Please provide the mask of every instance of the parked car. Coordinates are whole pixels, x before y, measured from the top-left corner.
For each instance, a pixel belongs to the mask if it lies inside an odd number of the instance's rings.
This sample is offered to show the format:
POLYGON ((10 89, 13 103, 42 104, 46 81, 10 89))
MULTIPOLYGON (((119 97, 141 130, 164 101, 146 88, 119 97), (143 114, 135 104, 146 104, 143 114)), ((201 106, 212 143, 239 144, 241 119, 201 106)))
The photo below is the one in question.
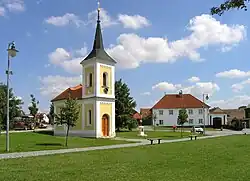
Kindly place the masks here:
POLYGON ((34 130, 35 128, 35 123, 24 121, 15 121, 13 125, 13 129, 16 130, 34 130))
POLYGON ((203 128, 202 128, 199 126, 193 126, 191 132, 192 132, 196 133, 194 132, 201 133, 201 135, 204 131, 203 128))
POLYGON ((43 123, 39 123, 38 126, 38 128, 47 128, 49 126, 43 123))

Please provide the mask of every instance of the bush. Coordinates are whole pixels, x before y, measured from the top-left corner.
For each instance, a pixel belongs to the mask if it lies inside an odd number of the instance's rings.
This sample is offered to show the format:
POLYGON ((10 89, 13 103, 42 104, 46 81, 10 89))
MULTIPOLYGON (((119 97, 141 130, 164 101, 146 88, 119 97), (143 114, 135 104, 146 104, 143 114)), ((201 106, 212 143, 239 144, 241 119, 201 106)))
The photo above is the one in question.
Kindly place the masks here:
POLYGON ((242 121, 243 120, 236 119, 236 118, 232 120, 231 129, 234 130, 238 131, 242 131, 244 128, 242 121))
POLYGON ((132 129, 137 127, 138 125, 138 124, 137 120, 133 119, 129 119, 127 123, 127 126, 130 131, 132 131, 132 129))

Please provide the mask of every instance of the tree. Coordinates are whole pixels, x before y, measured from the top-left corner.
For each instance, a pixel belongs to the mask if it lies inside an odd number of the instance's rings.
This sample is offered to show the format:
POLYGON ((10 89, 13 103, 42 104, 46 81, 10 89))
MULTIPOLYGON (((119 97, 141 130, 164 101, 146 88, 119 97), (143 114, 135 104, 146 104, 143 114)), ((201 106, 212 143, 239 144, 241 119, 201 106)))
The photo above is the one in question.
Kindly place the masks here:
POLYGON ((211 13, 212 15, 217 14, 220 16, 226 11, 228 11, 232 9, 242 9, 246 11, 247 11, 247 5, 250 1, 250 0, 226 0, 225 2, 220 5, 216 7, 212 7, 211 9, 211 13))
MULTIPOLYGON (((22 108, 23 102, 21 99, 14 95, 13 90, 14 89, 10 89, 9 92, 9 107, 10 123, 12 123, 14 117, 19 117, 24 114, 23 113, 22 108)), ((1 127, 4 129, 6 128, 7 112, 6 105, 7 107, 7 86, 1 83, 0 84, 0 129, 1 127)))
POLYGON ((188 117, 187 110, 186 109, 183 109, 179 110, 179 113, 177 123, 179 125, 181 125, 181 136, 182 138, 183 126, 185 122, 186 124, 188 117))
POLYGON ((134 101, 133 97, 130 96, 130 90, 127 85, 128 84, 123 83, 121 79, 115 82, 115 102, 116 106, 115 111, 116 124, 116 128, 119 132, 121 128, 126 128, 131 129, 131 125, 133 127, 137 124, 132 122, 137 122, 132 117, 134 110, 136 106, 136 102, 134 101))
POLYGON ((30 112, 31 115, 34 116, 35 119, 36 113, 37 115, 39 108, 38 110, 39 101, 37 101, 33 94, 30 95, 31 99, 31 104, 28 108, 30 112))
POLYGON ((75 127, 79 116, 80 107, 76 100, 69 97, 65 102, 64 107, 61 108, 59 115, 56 114, 54 115, 56 119, 55 124, 60 125, 66 125, 67 129, 66 132, 66 139, 65 144, 66 148, 68 145, 68 138, 70 127, 75 127))
POLYGON ((50 121, 50 124, 53 124, 55 115, 54 112, 54 104, 52 103, 51 102, 49 114, 48 116, 50 121))

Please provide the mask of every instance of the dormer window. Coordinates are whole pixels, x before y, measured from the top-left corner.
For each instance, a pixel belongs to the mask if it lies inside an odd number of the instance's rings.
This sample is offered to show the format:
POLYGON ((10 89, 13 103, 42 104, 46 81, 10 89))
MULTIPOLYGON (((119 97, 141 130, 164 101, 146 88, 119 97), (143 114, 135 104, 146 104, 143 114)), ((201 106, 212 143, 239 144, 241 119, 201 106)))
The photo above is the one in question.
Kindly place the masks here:
POLYGON ((109 73, 105 72, 103 74, 103 87, 108 87, 108 74, 109 73))

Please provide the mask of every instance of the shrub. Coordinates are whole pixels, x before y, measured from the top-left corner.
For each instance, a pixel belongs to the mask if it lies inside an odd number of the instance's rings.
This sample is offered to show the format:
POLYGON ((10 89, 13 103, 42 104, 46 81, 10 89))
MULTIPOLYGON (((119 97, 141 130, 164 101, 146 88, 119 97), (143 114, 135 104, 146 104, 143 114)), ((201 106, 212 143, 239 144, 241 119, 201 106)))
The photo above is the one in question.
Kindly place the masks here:
POLYGON ((243 125, 242 120, 240 120, 236 118, 235 118, 232 120, 231 129, 238 131, 239 131, 243 130, 244 126, 243 125))

